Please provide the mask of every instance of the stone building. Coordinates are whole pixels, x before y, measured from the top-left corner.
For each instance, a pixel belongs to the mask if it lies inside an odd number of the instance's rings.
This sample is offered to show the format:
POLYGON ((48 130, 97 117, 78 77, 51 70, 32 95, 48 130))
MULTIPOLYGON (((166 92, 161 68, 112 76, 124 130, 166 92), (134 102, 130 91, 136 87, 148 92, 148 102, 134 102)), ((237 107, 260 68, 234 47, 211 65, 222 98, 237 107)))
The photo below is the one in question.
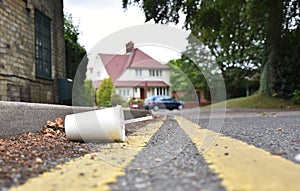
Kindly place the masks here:
POLYGON ((0 100, 11 101, 37 102, 40 103, 57 103, 60 101, 59 94, 59 80, 66 78, 65 55, 64 26, 63 11, 63 0, 0 0, 0 100))

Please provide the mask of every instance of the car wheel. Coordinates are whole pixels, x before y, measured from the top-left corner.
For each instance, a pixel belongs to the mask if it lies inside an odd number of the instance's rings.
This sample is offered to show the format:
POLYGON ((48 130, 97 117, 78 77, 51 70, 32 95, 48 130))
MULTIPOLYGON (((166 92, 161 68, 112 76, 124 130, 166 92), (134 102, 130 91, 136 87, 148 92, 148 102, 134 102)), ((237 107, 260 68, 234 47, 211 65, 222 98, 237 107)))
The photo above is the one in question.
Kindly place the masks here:
POLYGON ((159 108, 156 104, 153 108, 154 111, 158 111, 159 109, 159 108))
POLYGON ((182 110, 183 109, 183 105, 179 105, 178 108, 178 110, 182 110))

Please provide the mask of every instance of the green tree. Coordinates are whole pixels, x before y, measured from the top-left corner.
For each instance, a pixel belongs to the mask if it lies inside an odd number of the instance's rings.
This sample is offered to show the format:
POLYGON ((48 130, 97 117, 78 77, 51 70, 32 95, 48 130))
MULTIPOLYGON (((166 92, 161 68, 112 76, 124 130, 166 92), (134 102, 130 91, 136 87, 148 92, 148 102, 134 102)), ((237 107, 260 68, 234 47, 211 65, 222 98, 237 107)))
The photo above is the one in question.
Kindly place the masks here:
MULTIPOLYGON (((86 54, 86 51, 84 47, 80 45, 78 41, 79 31, 79 26, 73 24, 73 19, 71 14, 65 14, 64 17, 64 31, 65 43, 66 61, 66 65, 67 77, 73 80, 74 80, 76 72, 79 66, 79 65, 86 54)), ((84 83, 82 80, 82 84, 84 83)))
POLYGON ((95 100, 90 100, 95 97, 87 94, 88 91, 92 91, 92 89, 87 90, 86 88, 91 85, 91 82, 85 81, 86 77, 86 70, 88 62, 88 59, 86 55, 86 51, 83 46, 82 47, 78 41, 79 31, 79 26, 73 24, 73 19, 71 14, 64 14, 64 33, 65 41, 66 63, 66 73, 68 78, 73 80, 72 101, 72 105, 81 106, 93 106, 95 100))
POLYGON ((213 55, 217 57, 217 62, 223 72, 229 68, 234 68, 238 67, 243 69, 256 68, 261 68, 261 75, 260 92, 270 94, 281 92, 283 97, 290 95, 293 89, 299 87, 296 74, 300 68, 291 76, 287 74, 292 71, 286 67, 291 67, 295 69, 299 65, 297 59, 300 53, 295 51, 290 52, 282 49, 284 47, 291 47, 299 51, 299 43, 295 44, 292 42, 299 40, 300 6, 300 0, 220 0, 216 1, 206 0, 166 0, 162 1, 158 0, 123 0, 123 7, 134 4, 139 5, 144 11, 147 21, 153 20, 157 23, 179 22, 180 12, 185 13, 185 28, 191 30, 193 35, 200 39, 203 43, 209 47, 213 55), (285 82, 292 78, 296 82, 290 84, 285 82))
POLYGON ((167 64, 172 67, 170 78, 170 81, 173 87, 172 88, 177 91, 184 91, 192 93, 194 91, 200 89, 204 89, 206 93, 205 98, 210 99, 210 95, 209 87, 207 81, 212 78, 214 74, 211 63, 214 62, 212 58, 209 53, 204 46, 200 48, 192 46, 189 46, 187 50, 183 53, 180 59, 172 60, 167 64))
POLYGON ((95 101, 96 100, 91 100, 86 94, 86 87, 91 85, 87 85, 86 83, 90 83, 88 84, 92 83, 86 80, 86 75, 88 60, 87 56, 85 55, 82 60, 77 69, 77 71, 73 81, 72 98, 72 105, 75 106, 93 106, 95 101))
POLYGON ((118 94, 114 91, 111 96, 111 102, 112 106, 120 105, 125 107, 128 106, 127 102, 123 99, 121 95, 118 94))
POLYGON ((111 77, 107 78, 109 79, 104 79, 102 80, 100 85, 98 89, 97 88, 96 96, 96 100, 99 106, 100 105, 111 105, 112 103, 112 95, 114 92, 114 87, 113 82, 111 77))
POLYGON ((94 87, 93 88, 92 80, 85 79, 84 82, 84 87, 83 85, 84 89, 83 87, 84 91, 83 93, 84 95, 84 99, 85 99, 88 104, 89 102, 88 106, 93 106, 93 105, 95 101, 96 91, 94 87))

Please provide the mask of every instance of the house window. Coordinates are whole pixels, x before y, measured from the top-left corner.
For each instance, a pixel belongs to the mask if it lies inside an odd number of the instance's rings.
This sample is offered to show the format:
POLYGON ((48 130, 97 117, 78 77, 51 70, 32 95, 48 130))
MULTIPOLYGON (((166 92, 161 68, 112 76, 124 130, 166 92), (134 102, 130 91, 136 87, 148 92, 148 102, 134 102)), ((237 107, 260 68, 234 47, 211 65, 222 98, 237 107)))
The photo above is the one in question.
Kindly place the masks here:
POLYGON ((149 72, 149 76, 154 76, 154 70, 151 70, 150 68, 149 72))
POLYGON ((164 87, 157 87, 156 90, 156 94, 159 95, 168 95, 168 89, 164 87))
POLYGON ((160 70, 150 69, 149 72, 149 76, 162 76, 162 70, 160 70))
POLYGON ((142 70, 140 69, 135 69, 136 76, 142 76, 142 70))
POLYGON ((52 70, 51 63, 51 26, 50 19, 38 10, 35 10, 35 55, 36 75, 38 77, 51 79, 51 71, 52 70))
POLYGON ((162 89, 163 88, 159 87, 157 89, 157 95, 162 95, 162 89))
POLYGON ((130 90, 126 89, 123 89, 122 91, 122 95, 121 96, 125 97, 129 97, 130 95, 130 90))
POLYGON ((119 89, 118 91, 119 95, 121 95, 123 97, 129 97, 130 95, 130 90, 128 89, 119 89))

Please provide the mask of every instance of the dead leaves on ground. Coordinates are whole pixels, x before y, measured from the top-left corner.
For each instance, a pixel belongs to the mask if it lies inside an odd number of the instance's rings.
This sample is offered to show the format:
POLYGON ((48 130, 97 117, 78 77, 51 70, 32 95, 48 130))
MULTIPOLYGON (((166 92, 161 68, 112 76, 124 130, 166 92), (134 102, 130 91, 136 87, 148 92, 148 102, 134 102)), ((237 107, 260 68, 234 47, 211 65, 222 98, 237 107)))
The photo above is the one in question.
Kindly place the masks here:
POLYGON ((61 118, 57 118, 56 117, 55 122, 53 122, 49 120, 47 122, 46 127, 45 125, 41 131, 41 133, 42 133, 46 136, 50 137, 61 136, 65 136, 65 130, 64 126, 63 121, 61 118))

